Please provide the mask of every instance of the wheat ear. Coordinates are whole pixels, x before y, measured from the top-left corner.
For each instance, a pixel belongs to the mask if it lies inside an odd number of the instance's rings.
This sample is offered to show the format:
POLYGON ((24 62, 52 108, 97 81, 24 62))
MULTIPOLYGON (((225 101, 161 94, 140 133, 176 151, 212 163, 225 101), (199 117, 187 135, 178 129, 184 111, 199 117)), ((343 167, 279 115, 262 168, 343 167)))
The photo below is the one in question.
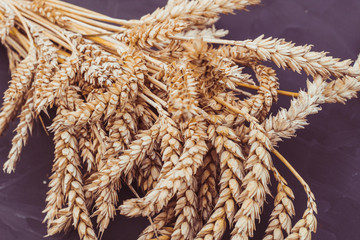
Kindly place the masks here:
POLYGON ((273 166, 272 171, 274 176, 278 183, 277 192, 274 202, 274 208, 270 216, 269 224, 265 231, 265 235, 263 240, 277 240, 284 239, 283 230, 289 235, 292 227, 291 221, 291 217, 295 215, 295 212, 292 200, 294 199, 294 195, 291 189, 287 186, 287 182, 285 180, 273 166))
POLYGON ((29 89, 33 80, 33 71, 36 66, 36 52, 34 48, 31 48, 28 54, 17 66, 15 70, 12 74, 12 78, 10 82, 9 88, 5 91, 3 105, 1 109, 0 116, 0 134, 2 134, 11 120, 16 116, 17 112, 21 106, 24 101, 26 93, 29 89))
POLYGON ((166 206, 171 198, 175 195, 182 185, 190 186, 192 183, 192 174, 196 172, 202 163, 204 156, 208 150, 205 142, 206 138, 205 129, 206 125, 203 119, 199 116, 188 122, 184 135, 184 149, 179 159, 179 163, 161 179, 159 181, 155 188, 148 192, 144 198, 127 200, 120 206, 121 214, 129 216, 149 216, 158 212, 166 206))
POLYGON ((16 134, 12 140, 12 147, 10 151, 8 156, 8 160, 3 164, 3 170, 8 173, 15 172, 16 165, 20 158, 21 153, 23 148, 27 143, 32 130, 35 119, 34 108, 34 100, 33 93, 34 91, 32 87, 27 94, 27 99, 25 103, 22 108, 22 110, 19 116, 20 121, 16 129, 16 134))

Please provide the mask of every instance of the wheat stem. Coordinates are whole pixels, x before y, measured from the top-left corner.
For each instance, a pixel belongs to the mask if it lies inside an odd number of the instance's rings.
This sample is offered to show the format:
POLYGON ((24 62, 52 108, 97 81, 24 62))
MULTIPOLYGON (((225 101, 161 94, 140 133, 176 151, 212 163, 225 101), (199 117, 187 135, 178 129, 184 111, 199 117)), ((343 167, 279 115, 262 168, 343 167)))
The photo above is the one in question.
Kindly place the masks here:
POLYGON ((22 24, 29 40, 32 45, 34 42, 27 23, 20 12, 18 10, 14 5, 16 5, 18 7, 16 3, 14 1, 13 3, 8 0, 4 0, 11 9, 16 13, 22 24))
POLYGON ((64 2, 58 1, 50 0, 46 3, 66 12, 72 13, 78 16, 81 16, 92 19, 105 22, 112 23, 129 27, 132 27, 133 25, 131 22, 126 20, 114 18, 109 17, 87 9, 86 8, 82 8, 72 4, 64 2))
POLYGON ((47 130, 43 120, 41 116, 40 115, 38 116, 42 126, 47 136, 50 136, 48 131, 47 130))
MULTIPOLYGON (((155 226, 153 221, 151 217, 149 216, 147 216, 148 219, 153 228, 153 230, 155 234, 157 240, 159 240, 158 230, 157 230, 156 226, 155 226)), ((140 199, 140 197, 136 191, 133 187, 132 185, 131 185, 126 181, 123 182, 127 182, 126 183, 129 188, 138 199, 140 199)))
POLYGON ((45 28, 46 28, 56 34, 64 40, 70 46, 73 51, 76 49, 74 45, 71 42, 65 35, 61 33, 62 31, 62 29, 58 27, 58 26, 43 18, 26 9, 25 9, 20 6, 18 6, 21 10, 24 15, 35 23, 41 23, 41 25, 45 28))
POLYGON ((283 163, 292 173, 298 180, 303 186, 304 187, 308 186, 308 185, 304 179, 301 176, 294 168, 286 159, 286 158, 279 153, 276 149, 272 149, 272 153, 277 156, 280 161, 283 162, 283 163))
POLYGON ((22 59, 23 57, 24 59, 27 54, 27 50, 15 40, 11 37, 7 39, 6 40, 7 44, 8 44, 18 52, 22 57, 22 59))
MULTIPOLYGON (((298 97, 299 95, 299 94, 294 92, 281 90, 277 90, 278 94, 279 94, 291 97, 298 97)), ((259 90, 260 88, 259 86, 243 83, 239 82, 235 82, 235 84, 237 84, 239 86, 255 90, 259 90)))
POLYGON ((86 13, 102 17, 107 17, 107 16, 97 12, 90 10, 89 9, 78 6, 64 1, 54 0, 47 0, 47 3, 52 4, 54 4, 56 6, 63 6, 67 7, 68 10, 74 9, 83 14, 86 13))
POLYGON ((65 12, 64 11, 64 15, 69 17, 80 21, 84 23, 107 30, 117 32, 121 32, 127 30, 124 28, 112 25, 107 24, 83 17, 79 15, 71 13, 65 12))

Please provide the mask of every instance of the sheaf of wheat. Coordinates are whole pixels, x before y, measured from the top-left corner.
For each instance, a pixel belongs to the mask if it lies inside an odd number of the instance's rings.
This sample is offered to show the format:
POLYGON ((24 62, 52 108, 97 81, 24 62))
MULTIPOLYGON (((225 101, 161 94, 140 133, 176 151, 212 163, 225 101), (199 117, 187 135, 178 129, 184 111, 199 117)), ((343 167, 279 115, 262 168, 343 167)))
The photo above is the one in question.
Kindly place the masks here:
POLYGON ((56 110, 56 114, 47 130, 51 131, 55 148, 52 170, 44 213, 49 236, 74 228, 81 239, 99 239, 117 213, 130 217, 142 216, 149 218, 149 225, 139 236, 140 240, 153 239, 222 239, 225 229, 231 229, 231 240, 246 240, 254 235, 256 222, 260 220, 267 197, 274 196, 274 205, 263 240, 308 240, 317 227, 315 198, 309 186, 277 149, 278 142, 295 136, 297 130, 306 127, 308 116, 319 112, 322 104, 339 102, 344 103, 360 91, 360 61, 342 60, 329 56, 324 52, 313 52, 310 45, 300 46, 282 39, 259 37, 253 40, 232 41, 222 39, 228 32, 213 26, 221 14, 228 14, 260 3, 260 0, 169 0, 167 5, 137 20, 116 19, 58 0, 1 0, 0 5, 0 35, 2 43, 7 49, 12 74, 0 114, 0 135, 15 117, 19 118, 8 159, 2 167, 6 173, 14 172, 22 151, 30 136, 35 120, 52 108, 56 110), (293 203, 294 193, 274 165, 271 153, 288 168, 302 184, 307 195, 307 207, 300 220, 295 223, 291 219, 295 214, 293 203), (277 67, 308 75, 307 89, 294 92, 280 90, 276 70, 268 66, 266 62, 274 62, 277 67), (280 94, 292 97, 290 107, 273 114, 268 113, 280 94), (135 197, 119 204, 118 197, 124 184, 134 191, 135 197), (277 191, 272 193, 269 187, 271 175, 277 181, 277 191), (146 195, 139 197, 134 188, 135 184, 146 195), (243 72, 244 68, 252 69, 254 77, 243 72), (96 227, 90 220, 96 219, 96 227))

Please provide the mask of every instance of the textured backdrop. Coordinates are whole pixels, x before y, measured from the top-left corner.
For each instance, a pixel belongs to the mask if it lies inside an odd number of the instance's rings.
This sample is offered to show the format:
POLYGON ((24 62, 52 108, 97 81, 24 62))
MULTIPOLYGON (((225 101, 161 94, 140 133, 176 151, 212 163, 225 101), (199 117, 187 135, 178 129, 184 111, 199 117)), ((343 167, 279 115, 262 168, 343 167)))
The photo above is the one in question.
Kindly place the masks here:
MULTIPOLYGON (((315 194, 319 208, 318 223, 318 233, 312 238, 318 240, 328 240, 359 239, 360 231, 359 225, 360 219, 360 99, 353 99, 345 105, 339 104, 325 105, 320 113, 310 118, 310 125, 304 130, 298 131, 298 137, 280 144, 279 150, 293 165, 309 184, 315 194)), ((327 51, 334 57, 355 59, 360 50, 360 0, 264 0, 262 5, 250 8, 250 12, 239 12, 235 15, 223 16, 216 27, 230 29, 230 34, 225 38, 240 40, 256 37, 260 35, 279 37, 300 44, 313 44, 316 51, 327 51)), ((0 172, 0 240, 26 239, 30 240, 41 239, 46 233, 46 225, 41 223, 44 216, 41 212, 44 208, 47 188, 47 180, 50 174, 53 156, 53 146, 51 138, 46 136, 40 124, 37 122, 29 144, 24 150, 15 174, 9 175, 0 172)), ((76 0, 71 2, 111 16, 127 19, 138 18, 165 4, 165 0, 76 0)), ((124 239, 135 239, 141 231, 148 223, 146 219, 129 219, 118 216, 105 233, 103 240, 124 239)), ((296 196, 295 205, 297 217, 301 217, 307 201, 301 186, 291 174, 274 158, 275 164, 280 167, 296 196)), ((278 70, 281 89, 295 91, 305 86, 306 75, 301 76, 288 71, 278 70)), ((6 88, 10 77, 5 49, 0 47, 0 83, 1 97, 6 88)), ((5 162, 9 150, 15 124, 13 123, 8 131, 0 139, 0 163, 5 162)), ((290 98, 286 97, 281 97, 277 107, 288 107, 290 98)), ((254 239, 260 239, 267 221, 265 217, 258 227, 260 232, 254 239)), ((67 235, 49 239, 77 239, 77 234, 71 233, 67 235)), ((120 200, 134 196, 128 191, 122 191, 120 200)), ((47 119, 46 124, 51 124, 47 119)), ((270 197, 268 201, 272 205, 270 197)))

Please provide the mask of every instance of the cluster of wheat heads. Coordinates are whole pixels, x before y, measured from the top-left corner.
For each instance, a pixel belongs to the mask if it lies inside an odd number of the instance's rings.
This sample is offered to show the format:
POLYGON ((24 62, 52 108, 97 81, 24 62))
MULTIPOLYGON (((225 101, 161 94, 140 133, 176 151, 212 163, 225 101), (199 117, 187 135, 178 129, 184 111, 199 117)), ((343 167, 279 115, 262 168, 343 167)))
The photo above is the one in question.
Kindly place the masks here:
POLYGON ((311 52, 311 46, 299 46, 281 39, 259 37, 254 40, 237 41, 221 40, 227 32, 213 27, 219 16, 257 4, 261 0, 170 0, 166 6, 137 20, 116 19, 58 0, 4 0, 0 2, 1 39, 3 45, 7 48, 12 78, 6 91, 0 115, 0 135, 17 115, 19 121, 8 158, 4 165, 4 171, 10 173, 14 171, 22 150, 30 135, 35 120, 50 108, 56 108, 56 115, 49 129, 53 134, 55 149, 52 173, 46 200, 45 218, 49 236, 73 227, 77 229, 80 239, 99 239, 117 213, 131 217, 142 216, 149 218, 149 225, 141 234, 139 239, 221 239, 226 229, 231 229, 231 240, 248 239, 254 235, 256 221, 260 219, 266 197, 272 194, 269 187, 271 174, 278 183, 273 210, 263 239, 311 239, 311 233, 317 230, 315 198, 308 185, 289 163, 275 148, 281 139, 294 137, 297 130, 307 125, 307 117, 320 111, 320 105, 326 103, 343 102, 355 96, 360 89, 360 62, 342 61, 323 52, 311 52), (272 163, 271 152, 286 165, 301 183, 307 195, 307 208, 300 220, 293 225, 294 207, 292 202, 294 195, 286 181, 272 163), (309 77, 306 90, 296 93, 279 90, 279 82, 274 69, 264 64, 270 60, 280 68, 287 68, 299 73, 305 72, 309 77), (132 184, 136 184, 146 195, 118 203, 121 186, 128 185, 132 190, 132 184), (290 107, 270 116, 270 108, 277 99, 279 93, 292 97, 290 107), (253 69, 255 78, 243 72, 244 67, 253 69), (96 218, 97 231, 92 223, 91 218, 96 218))

